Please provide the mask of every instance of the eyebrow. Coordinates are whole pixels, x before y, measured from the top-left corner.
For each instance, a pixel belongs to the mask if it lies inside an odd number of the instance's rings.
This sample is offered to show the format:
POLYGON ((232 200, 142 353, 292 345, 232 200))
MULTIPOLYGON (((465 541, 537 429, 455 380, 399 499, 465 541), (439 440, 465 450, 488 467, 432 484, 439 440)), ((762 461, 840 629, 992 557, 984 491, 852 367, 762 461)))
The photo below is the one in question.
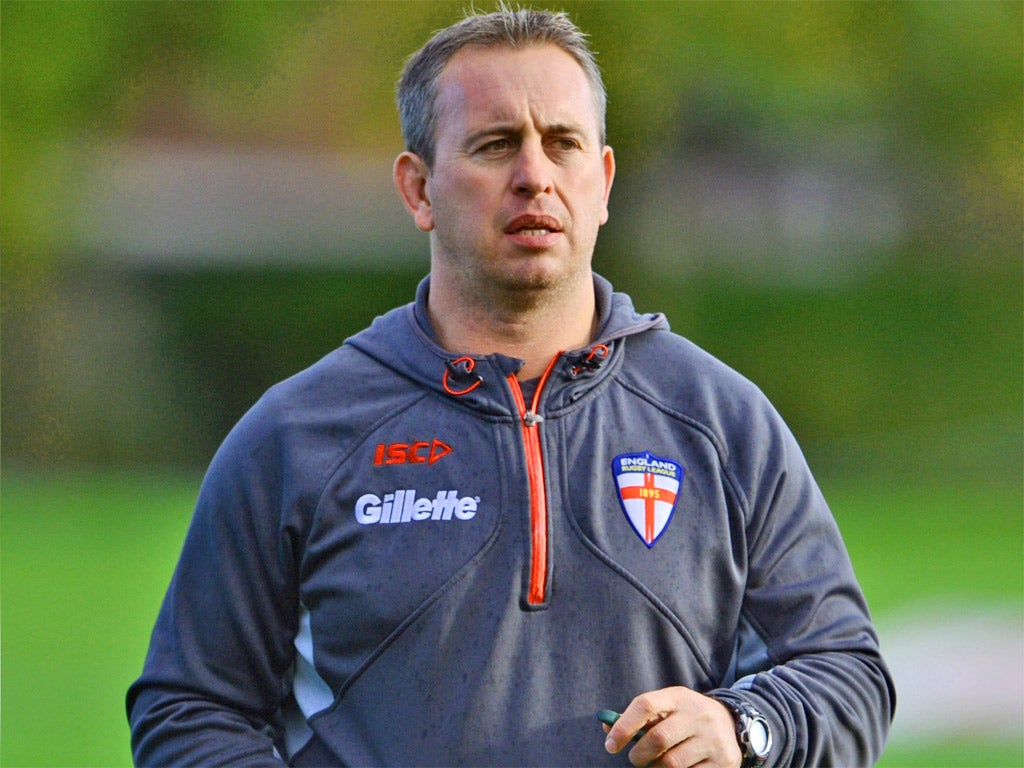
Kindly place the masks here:
MULTIPOLYGON (((462 143, 463 147, 468 148, 484 138, 491 136, 514 136, 522 133, 522 126, 517 123, 496 123, 487 127, 474 131, 468 135, 462 143)), ((546 126, 542 126, 541 135, 554 135, 559 136, 570 135, 580 137, 586 136, 586 132, 581 126, 567 123, 556 123, 546 126)))
POLYGON ((546 127, 544 134, 567 135, 571 135, 584 136, 586 133, 582 126, 578 125, 557 123, 546 127))

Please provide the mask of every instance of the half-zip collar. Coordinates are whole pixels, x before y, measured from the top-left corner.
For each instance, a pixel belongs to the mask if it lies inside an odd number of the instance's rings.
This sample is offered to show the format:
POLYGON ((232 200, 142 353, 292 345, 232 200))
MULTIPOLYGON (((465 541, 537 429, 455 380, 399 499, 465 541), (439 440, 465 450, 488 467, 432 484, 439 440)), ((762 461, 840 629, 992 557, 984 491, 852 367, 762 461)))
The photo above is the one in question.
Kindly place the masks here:
MULTIPOLYGON (((428 276, 420 283, 415 301, 377 318, 370 327, 345 341, 393 370, 448 398, 456 398, 461 406, 477 410, 483 415, 519 419, 506 384, 509 375, 519 373, 523 360, 499 354, 468 355, 459 350, 446 350, 438 343, 428 317, 427 308, 430 281, 428 276)), ((612 369, 620 339, 652 329, 668 329, 668 323, 661 314, 642 314, 636 313, 628 296, 613 292, 611 283, 594 274, 594 281, 599 330, 594 344, 578 350, 568 350, 552 370, 545 388, 544 405, 549 410, 567 406, 601 382, 612 369), (607 347, 608 352, 594 351, 597 346, 607 347)))

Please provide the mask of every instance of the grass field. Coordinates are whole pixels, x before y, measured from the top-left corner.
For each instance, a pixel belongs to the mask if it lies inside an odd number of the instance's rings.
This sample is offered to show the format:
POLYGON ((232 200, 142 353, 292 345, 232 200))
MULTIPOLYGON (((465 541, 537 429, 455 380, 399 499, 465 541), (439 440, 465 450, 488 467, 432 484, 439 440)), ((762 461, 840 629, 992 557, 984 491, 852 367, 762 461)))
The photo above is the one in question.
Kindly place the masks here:
MULTIPOLYGON (((139 672, 153 620, 184 535, 198 483, 197 476, 164 474, 32 475, 7 472, 3 478, 0 529, 0 604, 2 615, 2 676, 0 762, 3 766, 127 766, 131 764, 123 702, 125 689, 139 672)), ((822 482, 838 518, 874 613, 881 621, 916 603, 937 599, 1020 608, 1022 602, 1022 526, 1020 489, 959 482, 897 485, 859 480, 822 482)), ((885 766, 1021 766, 1024 760, 1020 735, 994 741, 983 734, 953 733, 946 742, 894 744, 881 763, 885 766)))

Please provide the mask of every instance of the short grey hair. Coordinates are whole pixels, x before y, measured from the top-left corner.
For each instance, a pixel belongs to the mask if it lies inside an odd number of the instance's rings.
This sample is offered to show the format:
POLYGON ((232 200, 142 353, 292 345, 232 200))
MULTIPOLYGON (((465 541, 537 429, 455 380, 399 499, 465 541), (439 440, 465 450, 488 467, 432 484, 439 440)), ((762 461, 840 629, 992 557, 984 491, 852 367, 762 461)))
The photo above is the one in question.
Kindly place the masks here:
POLYGON ((398 107, 406 149, 420 156, 430 168, 434 164, 435 138, 438 117, 437 110, 438 83, 444 68, 453 55, 466 46, 491 47, 523 47, 552 44, 569 54, 582 67, 594 97, 601 143, 606 143, 606 126, 605 119, 607 96, 600 70, 587 41, 587 37, 565 13, 527 9, 511 9, 502 2, 496 12, 471 15, 437 33, 407 61, 397 88, 398 107))

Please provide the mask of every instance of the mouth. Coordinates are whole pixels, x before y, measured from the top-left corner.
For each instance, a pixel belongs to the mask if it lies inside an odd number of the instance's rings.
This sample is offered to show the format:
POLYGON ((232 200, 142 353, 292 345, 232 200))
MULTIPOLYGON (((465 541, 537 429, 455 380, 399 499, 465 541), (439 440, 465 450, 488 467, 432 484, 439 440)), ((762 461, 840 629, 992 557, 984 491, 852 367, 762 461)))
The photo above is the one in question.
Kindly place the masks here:
POLYGON ((515 217, 508 223, 504 230, 504 234, 528 237, 543 237, 563 231, 558 220, 551 216, 526 214, 515 217))

